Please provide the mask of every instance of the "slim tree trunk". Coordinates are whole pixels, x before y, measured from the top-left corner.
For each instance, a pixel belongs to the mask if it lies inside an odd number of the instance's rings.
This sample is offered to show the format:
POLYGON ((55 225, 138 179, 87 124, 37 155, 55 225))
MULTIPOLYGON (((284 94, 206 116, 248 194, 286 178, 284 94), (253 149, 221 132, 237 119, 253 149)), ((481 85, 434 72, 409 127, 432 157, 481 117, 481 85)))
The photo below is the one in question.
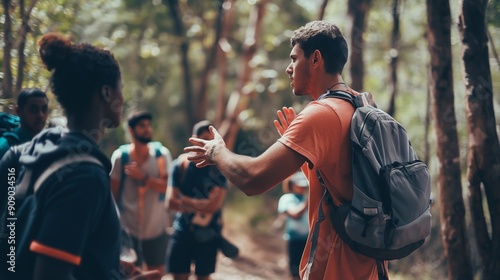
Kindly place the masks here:
POLYGON ((458 27, 461 39, 463 71, 466 95, 466 105, 468 136, 468 163, 467 170, 469 197, 469 203, 474 231, 483 269, 483 279, 487 280, 500 279, 500 171, 500 147, 499 140, 496 130, 496 125, 493 101, 492 83, 488 53, 488 39, 485 15, 488 0, 461 0, 459 8, 458 27), (491 223, 491 236, 488 230, 483 203, 482 185, 488 206, 489 219, 491 223))
POLYGON ((14 98, 16 98, 18 93, 21 91, 24 78, 24 74, 26 62, 24 52, 28 33, 30 32, 29 21, 32 11, 38 0, 31 0, 30 4, 26 10, 25 7, 25 0, 19 0, 19 9, 20 17, 22 22, 18 34, 19 34, 17 46, 18 57, 18 61, 17 74, 14 93, 13 94, 14 98))
POLYGON ((459 149, 454 104, 451 44, 451 18, 449 0, 427 0, 428 47, 430 52, 430 67, 431 75, 430 88, 433 101, 433 116, 435 120, 435 128, 437 143, 437 152, 440 163, 438 179, 438 186, 440 197, 440 212, 442 236, 445 256, 447 257, 448 279, 459 280, 473 280, 472 270, 469 258, 467 239, 465 225, 465 210, 462 192, 459 149))
POLYGON ((352 24, 350 32, 351 41, 350 52, 351 50, 350 62, 351 87, 359 91, 363 91, 364 67, 363 57, 364 41, 363 35, 364 33, 366 24, 366 20, 371 0, 349 0, 348 5, 348 14, 351 19, 352 24))
MULTIPOLYGON (((4 21, 3 32, 4 36, 3 59, 3 65, 2 69, 3 73, 2 92, 2 98, 6 101, 10 101, 13 97, 13 82, 11 66, 11 52, 13 48, 12 20, 11 17, 11 0, 2 0, 2 4, 4 11, 4 21)), ((9 106, 5 106, 3 111, 10 111, 9 106)))
POLYGON ((327 0, 323 0, 320 7, 318 15, 318 20, 323 20, 327 5, 329 1, 327 0))
POLYGON ((224 0, 218 0, 218 12, 217 21, 215 27, 215 36, 213 44, 208 53, 206 57, 205 64, 204 68, 201 74, 200 84, 198 92, 198 101, 195 105, 194 113, 195 115, 195 120, 199 121, 205 118, 207 110, 208 104, 208 83, 209 77, 212 71, 215 66, 216 61, 218 52, 218 45, 222 32, 222 22, 224 14, 223 9, 224 0))
POLYGON ((246 34, 243 48, 243 52, 240 64, 239 76, 237 90, 231 94, 228 104, 227 115, 221 126, 220 131, 226 142, 227 147, 232 150, 234 147, 238 131, 239 131, 240 125, 238 121, 239 114, 248 107, 251 92, 246 92, 245 87, 250 80, 252 69, 249 63, 254 56, 260 43, 260 36, 262 29, 262 25, 266 10, 268 0, 260 0, 255 6, 250 15, 249 23, 246 34))
POLYGON ((488 27, 486 27, 487 29, 488 38, 491 45, 491 48, 495 59, 497 63, 497 66, 500 67, 500 60, 497 52, 496 49, 493 39, 490 32, 489 31, 488 27))
POLYGON ((193 99, 192 80, 190 70, 188 55, 189 45, 186 37, 181 15, 179 4, 178 0, 166 0, 170 10, 173 19, 174 25, 175 34, 178 38, 180 42, 181 65, 183 74, 183 81, 185 93, 185 108, 186 118, 188 121, 189 127, 192 127, 196 121, 193 112, 193 99))
POLYGON ((226 86, 227 64, 227 54, 232 50, 231 46, 228 41, 229 32, 233 24, 234 16, 234 10, 235 0, 225 0, 223 4, 223 15, 221 35, 218 42, 217 67, 217 77, 218 81, 216 90, 216 101, 215 124, 218 128, 220 126, 225 116, 226 94, 226 86))
MULTIPOLYGON (((428 166, 430 163, 430 148, 429 135, 429 131, 431 123, 431 106, 430 102, 431 96, 430 89, 428 86, 427 90, 426 107, 425 122, 424 127, 425 125, 424 140, 424 148, 425 146, 424 155, 424 161, 428 166)), ((431 78, 429 74, 427 78, 428 80, 428 85, 431 78)), ((429 73, 430 75, 430 70, 429 73)))
POLYGON ((391 59, 390 63, 391 83, 391 96, 387 113, 394 116, 395 112, 395 103, 396 97, 398 93, 398 87, 397 83, 398 79, 397 74, 398 59, 399 51, 400 29, 399 10, 400 12, 400 0, 394 0, 392 9, 393 21, 393 28, 391 36, 391 44, 390 55, 391 59))

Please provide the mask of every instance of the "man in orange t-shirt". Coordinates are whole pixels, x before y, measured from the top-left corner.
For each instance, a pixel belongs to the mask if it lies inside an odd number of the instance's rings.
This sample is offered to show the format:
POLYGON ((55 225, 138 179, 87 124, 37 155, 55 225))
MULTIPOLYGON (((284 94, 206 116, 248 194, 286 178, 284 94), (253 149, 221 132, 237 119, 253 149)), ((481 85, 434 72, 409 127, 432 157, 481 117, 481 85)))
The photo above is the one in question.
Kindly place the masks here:
MULTIPOLYGON (((324 21, 313 21, 296 30, 291 40, 292 49, 290 54, 291 62, 285 71, 290 77, 294 95, 301 96, 308 96, 313 99, 297 116, 292 108, 285 108, 278 112, 279 122, 275 120, 275 125, 282 137, 268 149, 258 157, 251 157, 235 154, 227 149, 223 140, 215 128, 210 127, 215 139, 210 141, 196 138, 189 139, 194 146, 183 149, 188 152, 196 152, 187 159, 197 163, 198 167, 215 164, 226 178, 248 195, 256 195, 267 191, 292 174, 301 166, 310 183, 309 207, 309 221, 310 233, 301 263, 301 279, 317 280, 322 279, 332 280, 379 279, 375 260, 354 252, 337 234, 328 218, 320 224, 319 237, 311 268, 307 272, 309 253, 311 249, 311 233, 318 216, 318 209, 324 190, 316 176, 316 170, 320 171, 335 204, 351 201, 353 191, 352 184, 351 151, 349 136, 350 123, 354 110, 351 104, 343 100, 331 98, 317 100, 328 90, 340 90, 355 95, 359 94, 344 83, 341 74, 343 68, 347 60, 347 43, 337 26, 324 21)), ((327 218, 331 207, 323 202, 321 206, 327 218)))

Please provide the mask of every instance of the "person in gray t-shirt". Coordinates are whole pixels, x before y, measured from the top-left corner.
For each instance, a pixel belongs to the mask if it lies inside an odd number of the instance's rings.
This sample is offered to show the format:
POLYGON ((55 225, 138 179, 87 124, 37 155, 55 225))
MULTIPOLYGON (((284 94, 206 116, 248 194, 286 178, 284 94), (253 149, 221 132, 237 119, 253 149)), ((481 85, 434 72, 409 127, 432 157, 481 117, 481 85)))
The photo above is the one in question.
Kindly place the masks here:
POLYGON ((152 115, 148 112, 140 111, 131 114, 128 119, 128 126, 133 143, 124 145, 114 152, 111 159, 113 166, 110 176, 112 191, 119 209, 122 226, 130 235, 137 257, 136 265, 141 266, 144 261, 150 270, 156 269, 165 274, 165 257, 168 238, 166 231, 169 221, 168 214, 164 201, 168 178, 172 160, 169 150, 158 142, 152 142, 152 129, 151 125, 152 115))

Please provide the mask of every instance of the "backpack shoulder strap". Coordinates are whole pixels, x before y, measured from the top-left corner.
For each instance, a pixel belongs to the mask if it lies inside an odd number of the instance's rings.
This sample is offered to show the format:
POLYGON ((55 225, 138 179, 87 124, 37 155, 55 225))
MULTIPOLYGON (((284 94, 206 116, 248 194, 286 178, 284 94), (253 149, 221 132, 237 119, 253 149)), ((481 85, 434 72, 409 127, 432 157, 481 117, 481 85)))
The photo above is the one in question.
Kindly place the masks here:
POLYGON ((161 149, 163 146, 160 142, 156 141, 155 142, 151 142, 150 144, 154 149, 156 159, 157 158, 161 157, 162 155, 161 149))
POLYGON ((347 92, 338 90, 334 91, 329 90, 324 94, 317 99, 319 100, 327 98, 335 98, 344 100, 350 103, 356 108, 355 99, 357 97, 347 92))
MULTIPOLYGON (((166 160, 162 153, 161 149, 162 149, 163 145, 159 142, 155 141, 157 142, 152 142, 149 144, 153 146, 158 170, 159 178, 165 178, 167 177, 166 168, 167 168, 166 163, 167 165, 166 160)), ((159 195, 159 200, 161 201, 165 201, 166 196, 165 192, 161 192, 159 195)))
POLYGON ((326 98, 335 98, 345 100, 351 103, 354 108, 364 107, 365 106, 369 105, 375 108, 378 106, 376 104, 371 93, 367 92, 363 92, 357 95, 354 95, 350 93, 343 91, 338 90, 336 91, 328 91, 324 94, 319 97, 318 100, 320 100, 326 98))
POLYGON ((166 167, 166 162, 165 158, 164 158, 161 150, 163 146, 160 142, 152 142, 151 145, 153 146, 156 160, 157 162, 157 166, 159 170, 159 177, 162 178, 166 176, 166 171, 165 173, 166 167))
POLYGON ((118 192, 116 204, 121 211, 122 206, 121 199, 123 193, 125 177, 126 177, 125 170, 124 166, 129 162, 130 154, 129 156, 130 146, 129 144, 124 144, 119 147, 119 150, 122 152, 120 160, 121 164, 120 177, 119 187, 118 192))
POLYGON ((36 192, 50 175, 69 165, 73 165, 84 162, 88 162, 103 166, 103 165, 99 160, 92 156, 88 155, 82 155, 84 156, 69 157, 65 157, 60 159, 53 162, 39 175, 34 184, 31 184, 32 170, 27 168, 17 188, 16 193, 16 198, 24 198, 27 194, 36 192))
POLYGON ((19 142, 19 138, 17 134, 13 132, 9 131, 10 132, 6 132, 1 136, 6 139, 9 145, 9 146, 13 146, 18 144, 19 142))
POLYGON ((38 190, 44 181, 51 175, 55 173, 62 168, 71 165, 73 166, 80 163, 86 162, 95 164, 100 166, 104 166, 98 159, 92 156, 88 155, 82 155, 84 156, 70 157, 65 157, 50 164, 48 168, 39 176, 35 182, 34 187, 34 193, 38 190))

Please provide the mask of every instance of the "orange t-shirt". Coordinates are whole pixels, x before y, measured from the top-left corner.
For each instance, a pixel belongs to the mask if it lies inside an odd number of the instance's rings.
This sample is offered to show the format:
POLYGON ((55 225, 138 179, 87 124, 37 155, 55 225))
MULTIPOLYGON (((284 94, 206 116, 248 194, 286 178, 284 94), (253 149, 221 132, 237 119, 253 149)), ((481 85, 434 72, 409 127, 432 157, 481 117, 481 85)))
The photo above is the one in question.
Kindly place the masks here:
MULTIPOLYGON (((354 110, 351 104, 343 100, 331 98, 320 101, 312 101, 298 114, 284 134, 278 141, 307 158, 308 168, 303 168, 306 172, 310 183, 309 204, 309 228, 311 233, 318 216, 318 206, 325 190, 319 182, 316 175, 316 169, 320 170, 328 190, 336 204, 351 201, 353 192, 352 185, 351 150, 349 134, 351 120, 354 110)), ((334 229, 329 218, 329 211, 330 207, 322 203, 323 210, 326 218, 320 225, 319 235, 316 253, 309 277, 312 280, 326 279, 331 280, 341 280, 378 279, 377 269, 375 260, 355 252, 345 243, 341 239, 334 229)), ((300 269, 303 279, 309 255, 311 234, 310 234, 302 257, 300 269)))

